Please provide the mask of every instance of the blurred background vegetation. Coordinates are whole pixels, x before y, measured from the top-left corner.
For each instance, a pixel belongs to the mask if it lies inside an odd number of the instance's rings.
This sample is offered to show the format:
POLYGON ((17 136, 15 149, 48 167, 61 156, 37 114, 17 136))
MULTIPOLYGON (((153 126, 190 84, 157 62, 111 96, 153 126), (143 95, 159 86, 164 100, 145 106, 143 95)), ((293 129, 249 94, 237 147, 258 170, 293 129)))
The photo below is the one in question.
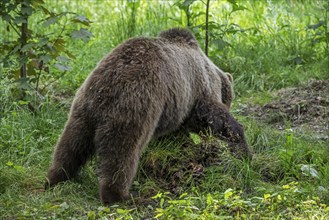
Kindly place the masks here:
MULTIPOLYGON (((328 2, 320 0, 244 1, 233 0, 209 1, 208 23, 206 23, 206 1, 196 0, 172 1, 139 1, 135 0, 127 1, 51 1, 32 0, 28 1, 16 1, 16 8, 10 11, 9 16, 3 13, 0 25, 1 35, 1 58, 2 62, 0 75, 2 79, 19 80, 18 71, 23 63, 27 63, 27 75, 20 80, 20 87, 24 89, 33 88, 46 93, 47 83, 54 81, 64 89, 74 91, 81 83, 87 74, 94 68, 96 63, 112 49, 126 39, 135 36, 155 36, 162 30, 177 26, 190 28, 194 33, 203 49, 205 49, 206 27, 209 37, 209 56, 221 69, 232 73, 235 79, 235 87, 238 95, 257 91, 281 88, 290 85, 297 84, 309 78, 321 79, 327 75, 328 63, 328 37, 327 33, 328 11, 328 2), (28 20, 28 31, 26 42, 22 44, 21 38, 22 32, 20 27, 24 20, 28 20), (32 9, 24 14, 19 2, 27 2, 32 9), (27 84, 39 83, 30 88, 27 84)), ((1 3, 3 8, 9 9, 11 0, 6 0, 1 3)))

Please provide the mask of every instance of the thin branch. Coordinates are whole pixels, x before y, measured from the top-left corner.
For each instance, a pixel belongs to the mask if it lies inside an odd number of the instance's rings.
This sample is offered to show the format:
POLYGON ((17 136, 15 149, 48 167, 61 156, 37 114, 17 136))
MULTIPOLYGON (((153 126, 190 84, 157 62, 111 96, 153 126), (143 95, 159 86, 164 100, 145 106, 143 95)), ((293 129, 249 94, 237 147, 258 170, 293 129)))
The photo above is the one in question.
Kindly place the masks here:
POLYGON ((63 25, 61 30, 59 34, 55 40, 53 44, 54 46, 60 38, 64 32, 67 24, 67 18, 66 18, 63 25))
MULTIPOLYGON (((24 18, 25 22, 22 22, 21 29, 21 43, 22 47, 26 45, 27 44, 28 34, 28 16, 25 15, 24 18)), ((21 67, 21 72, 20 77, 22 78, 26 78, 27 76, 27 67, 26 62, 24 62, 21 67)), ((23 10, 25 8, 25 4, 22 3, 21 8, 22 12, 22 16, 24 15, 23 10)), ((22 50, 20 53, 21 57, 25 57, 26 56, 26 52, 22 52, 22 50)))
POLYGON ((9 21, 9 24, 12 28, 18 35, 18 36, 22 35, 20 33, 12 23, 13 22, 9 21))
MULTIPOLYGON (((328 17, 329 5, 329 1, 326 6, 325 4, 326 15, 325 13, 325 21, 328 21, 328 17)), ((327 55, 329 55, 329 38, 327 35, 326 39, 327 55)), ((328 34, 329 34, 327 22, 325 25, 325 35, 328 34)))
POLYGON ((43 64, 42 64, 37 75, 36 86, 35 87, 35 91, 37 91, 38 93, 39 88, 39 84, 41 73, 43 66, 43 64))
POLYGON ((68 72, 66 71, 64 71, 61 75, 56 78, 48 83, 49 84, 44 85, 42 89, 41 88, 41 92, 42 92, 49 86, 60 79, 61 78, 68 72))
POLYGON ((206 21, 205 32, 206 30, 205 35, 205 53, 208 57, 208 52, 209 36, 209 8, 210 0, 207 0, 206 5, 206 21))

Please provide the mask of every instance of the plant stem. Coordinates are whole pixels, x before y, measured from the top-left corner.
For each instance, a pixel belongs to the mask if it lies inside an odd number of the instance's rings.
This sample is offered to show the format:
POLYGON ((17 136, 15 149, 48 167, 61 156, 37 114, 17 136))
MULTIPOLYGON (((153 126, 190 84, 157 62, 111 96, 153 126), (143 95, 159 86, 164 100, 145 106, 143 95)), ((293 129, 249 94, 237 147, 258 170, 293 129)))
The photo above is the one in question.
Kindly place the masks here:
POLYGON ((209 29, 208 31, 209 27, 208 25, 209 21, 209 8, 210 0, 207 0, 206 5, 206 13, 205 32, 206 30, 205 35, 205 53, 208 57, 208 52, 209 36, 209 29))
MULTIPOLYGON (((27 44, 28 32, 28 16, 24 16, 24 21, 22 22, 21 29, 21 48, 25 46, 27 44)), ((21 67, 20 77, 22 78, 26 78, 27 76, 27 65, 25 61, 24 61, 21 67)), ((23 17, 24 13, 23 12, 25 7, 24 0, 21 4, 21 13, 23 17)), ((26 52, 21 51, 20 54, 22 58, 26 57, 26 52)))

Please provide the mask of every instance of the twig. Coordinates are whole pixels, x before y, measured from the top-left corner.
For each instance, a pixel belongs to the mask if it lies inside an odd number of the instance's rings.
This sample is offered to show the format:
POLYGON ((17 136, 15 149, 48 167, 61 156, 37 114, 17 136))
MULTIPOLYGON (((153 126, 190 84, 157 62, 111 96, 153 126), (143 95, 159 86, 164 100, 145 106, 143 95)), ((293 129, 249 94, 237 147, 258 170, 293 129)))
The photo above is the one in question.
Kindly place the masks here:
POLYGON ((205 29, 206 33, 205 34, 205 53, 208 57, 208 52, 209 36, 209 23, 208 25, 209 21, 209 8, 210 0, 207 0, 206 5, 206 21, 205 26, 206 24, 205 29))

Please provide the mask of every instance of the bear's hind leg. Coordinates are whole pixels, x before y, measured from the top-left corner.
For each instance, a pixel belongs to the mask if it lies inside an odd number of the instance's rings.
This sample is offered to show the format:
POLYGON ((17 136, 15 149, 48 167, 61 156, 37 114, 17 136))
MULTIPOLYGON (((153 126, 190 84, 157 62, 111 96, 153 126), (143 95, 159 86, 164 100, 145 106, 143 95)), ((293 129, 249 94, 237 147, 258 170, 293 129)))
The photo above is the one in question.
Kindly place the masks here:
POLYGON ((154 131, 154 128, 148 128, 137 126, 133 126, 128 124, 126 125, 113 126, 113 128, 105 128, 97 129, 96 132, 95 141, 97 152, 100 158, 99 176, 100 178, 100 198, 103 203, 110 203, 122 201, 129 198, 129 189, 137 170, 140 156, 143 148, 149 141, 154 131))
POLYGON ((95 150, 93 140, 94 132, 90 124, 87 123, 85 119, 81 118, 75 118, 71 115, 58 142, 54 153, 53 160, 52 164, 48 171, 47 177, 47 181, 45 185, 46 189, 60 182, 68 180, 74 178, 82 167, 93 154, 95 150))

